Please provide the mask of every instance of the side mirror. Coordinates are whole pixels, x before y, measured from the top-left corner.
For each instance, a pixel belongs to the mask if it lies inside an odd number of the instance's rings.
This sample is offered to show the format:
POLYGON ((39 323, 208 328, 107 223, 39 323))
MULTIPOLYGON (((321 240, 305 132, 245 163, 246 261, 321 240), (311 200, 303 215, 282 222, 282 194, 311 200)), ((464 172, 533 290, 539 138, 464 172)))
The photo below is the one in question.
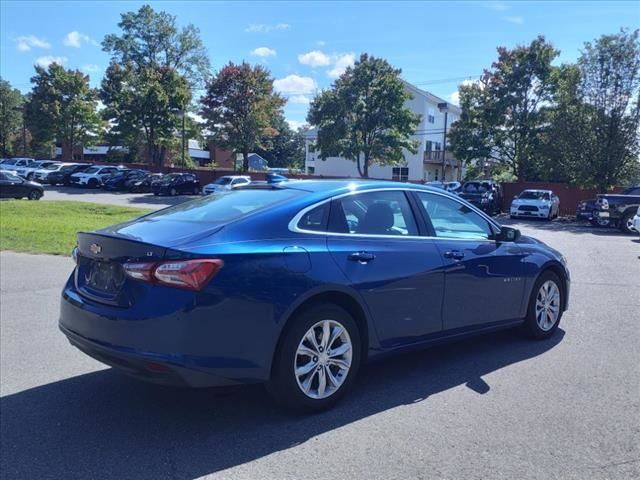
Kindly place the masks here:
POLYGON ((499 233, 496 236, 496 241, 503 242, 514 242, 518 240, 521 236, 520 230, 510 227, 506 226, 502 226, 499 233))

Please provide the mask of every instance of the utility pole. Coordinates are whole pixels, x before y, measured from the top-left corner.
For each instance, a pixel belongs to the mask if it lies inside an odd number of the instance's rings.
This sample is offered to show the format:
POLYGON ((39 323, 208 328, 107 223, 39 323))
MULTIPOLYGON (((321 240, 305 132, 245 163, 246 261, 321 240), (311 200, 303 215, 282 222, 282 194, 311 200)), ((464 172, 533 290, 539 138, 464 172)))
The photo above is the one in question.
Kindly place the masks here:
POLYGON ((185 130, 186 130, 185 126, 186 116, 185 107, 183 104, 182 115, 182 165, 184 166, 186 165, 185 160, 186 139, 185 134, 185 130))
POLYGON ((445 102, 438 104, 438 107, 441 112, 444 111, 444 130, 443 134, 442 159, 442 181, 445 182, 446 178, 445 172, 446 164, 446 137, 447 133, 448 111, 448 104, 445 102))

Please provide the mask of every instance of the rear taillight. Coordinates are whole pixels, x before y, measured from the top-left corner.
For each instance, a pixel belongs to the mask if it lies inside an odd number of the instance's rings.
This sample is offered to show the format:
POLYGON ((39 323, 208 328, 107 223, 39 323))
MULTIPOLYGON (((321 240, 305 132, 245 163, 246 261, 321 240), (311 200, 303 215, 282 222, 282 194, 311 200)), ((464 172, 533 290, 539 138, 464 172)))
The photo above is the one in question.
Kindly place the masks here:
POLYGON ((212 279, 223 266, 224 262, 219 259, 196 259, 194 260, 180 260, 168 262, 154 263, 128 263, 123 266, 125 273, 132 278, 151 283, 193 290, 200 290, 212 279))

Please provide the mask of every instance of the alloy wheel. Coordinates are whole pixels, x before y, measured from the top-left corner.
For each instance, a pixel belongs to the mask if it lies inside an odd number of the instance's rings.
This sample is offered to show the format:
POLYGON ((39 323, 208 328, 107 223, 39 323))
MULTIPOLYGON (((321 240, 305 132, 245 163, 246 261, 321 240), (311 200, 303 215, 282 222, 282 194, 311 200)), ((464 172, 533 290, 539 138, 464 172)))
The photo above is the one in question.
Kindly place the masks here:
POLYGON ((548 280, 542 284, 537 294, 535 308, 536 321, 541 330, 548 331, 557 323, 560 313, 560 291, 555 282, 551 280, 548 280))
POLYGON ((352 365, 353 346, 347 329, 337 321, 328 319, 317 322, 304 335, 297 348, 294 361, 294 373, 298 386, 307 397, 315 399, 322 399, 333 395, 342 385, 347 377, 352 365))

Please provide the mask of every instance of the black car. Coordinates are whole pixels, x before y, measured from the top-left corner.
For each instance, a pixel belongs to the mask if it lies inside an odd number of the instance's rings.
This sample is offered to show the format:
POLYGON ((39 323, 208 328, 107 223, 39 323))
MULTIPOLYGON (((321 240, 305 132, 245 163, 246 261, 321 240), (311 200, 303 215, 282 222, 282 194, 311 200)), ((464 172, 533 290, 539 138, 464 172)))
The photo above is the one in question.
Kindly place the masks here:
POLYGON ((162 178, 164 174, 156 173, 150 173, 131 182, 129 182, 128 191, 132 193, 147 193, 151 192, 151 184, 156 181, 162 178))
POLYGON ((47 176, 47 180, 50 185, 70 185, 70 177, 72 174, 84 171, 93 165, 90 164, 81 163, 77 164, 65 165, 56 172, 52 172, 47 176))
POLYGON ((0 171, 0 198, 12 198, 19 199, 25 197, 31 200, 39 200, 44 194, 44 189, 40 184, 20 178, 19 176, 6 172, 0 171))
POLYGON ((133 169, 131 170, 123 170, 114 174, 103 182, 103 189, 114 191, 117 190, 127 190, 132 183, 149 174, 146 170, 133 169))
POLYGON ((640 185, 628 188, 619 194, 602 194, 597 196, 596 207, 593 213, 594 217, 601 220, 609 220, 610 224, 619 228, 625 233, 636 233, 633 223, 633 218, 635 214, 640 206, 640 185))
POLYGON ((502 190, 500 184, 492 180, 476 180, 465 182, 457 193, 460 197, 487 213, 492 214, 500 213, 500 208, 502 201, 502 190))
POLYGON ((152 191, 154 195, 170 195, 172 196, 180 194, 199 194, 201 190, 200 183, 196 176, 190 173, 171 173, 164 176, 158 180, 152 183, 152 191))

